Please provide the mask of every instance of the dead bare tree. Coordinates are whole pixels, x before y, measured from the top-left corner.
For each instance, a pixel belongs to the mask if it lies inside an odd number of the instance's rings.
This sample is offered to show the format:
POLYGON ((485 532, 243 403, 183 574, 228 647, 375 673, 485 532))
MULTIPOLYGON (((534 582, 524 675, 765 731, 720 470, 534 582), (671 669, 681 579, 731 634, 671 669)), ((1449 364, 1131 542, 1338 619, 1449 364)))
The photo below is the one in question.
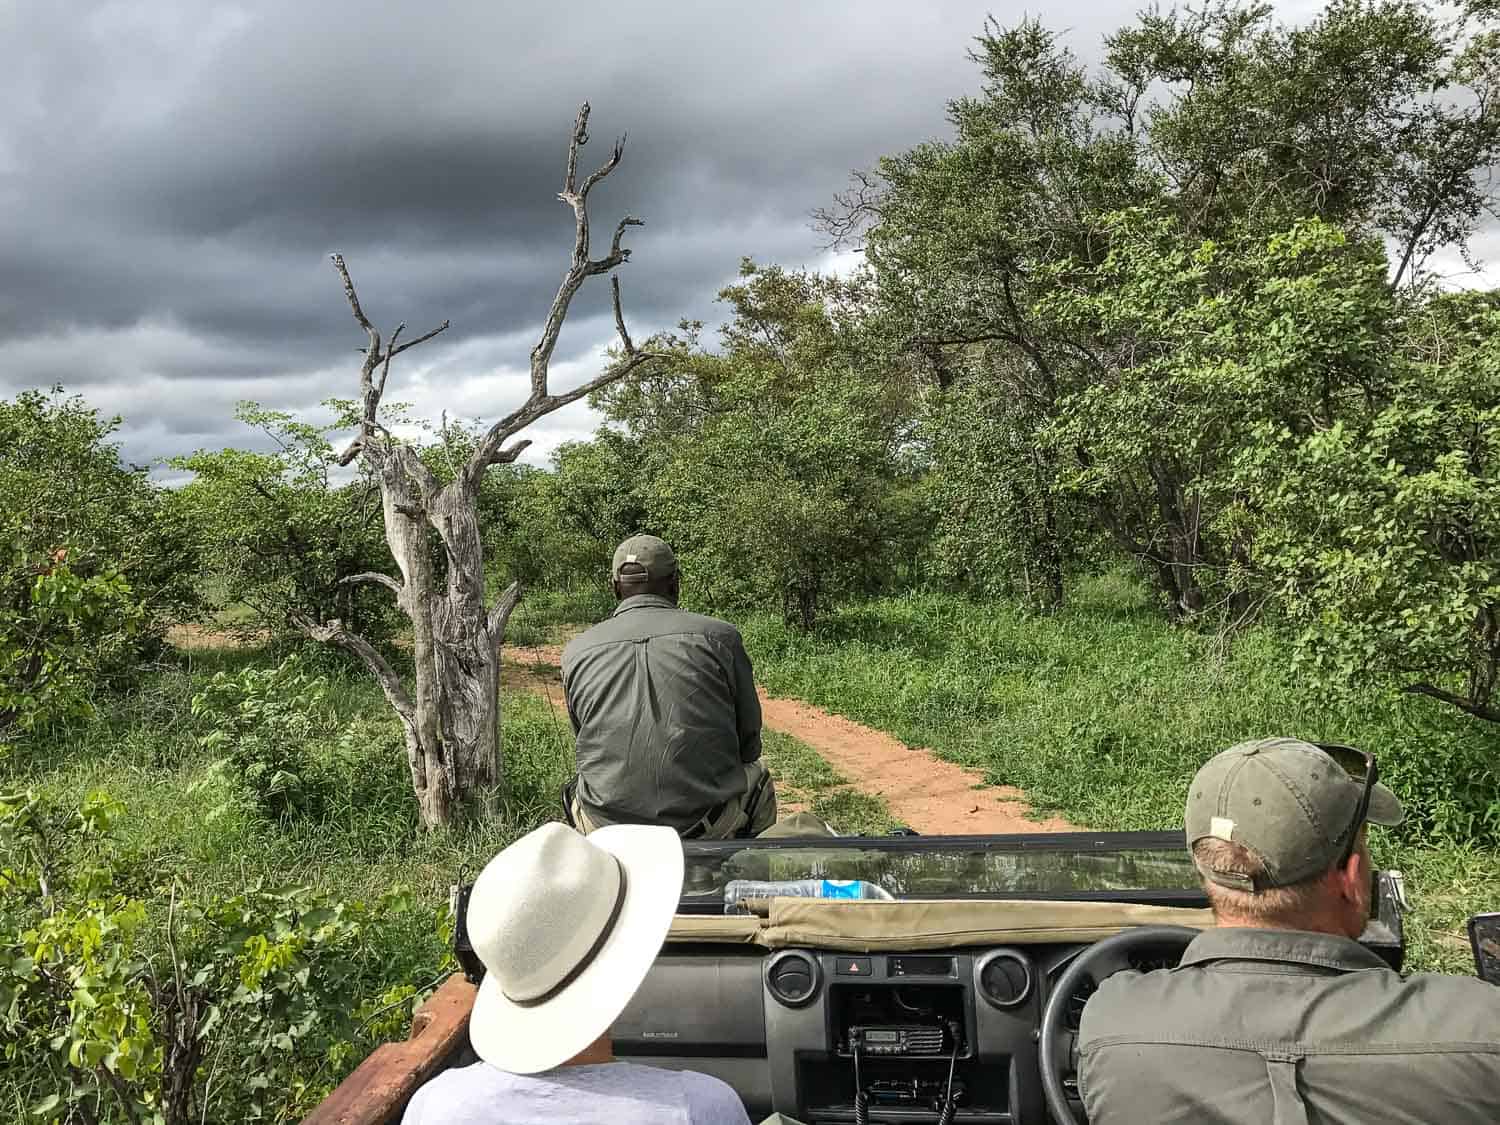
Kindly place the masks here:
POLYGON ((411 777, 425 826, 447 825, 463 812, 487 812, 501 780, 499 666, 507 623, 520 595, 516 583, 486 607, 484 561, 476 503, 483 476, 491 466, 513 462, 531 442, 505 443, 532 423, 659 358, 654 352, 637 349, 625 327, 617 275, 611 278, 620 352, 603 373, 571 390, 552 394, 548 380, 550 362, 573 297, 589 278, 610 272, 630 259, 621 242, 627 228, 642 221, 628 215, 618 222, 606 256, 591 258, 588 196, 620 164, 625 139, 617 141, 609 158, 578 184, 578 154, 588 140, 589 104, 583 103, 573 125, 561 198, 575 213, 575 238, 570 262, 530 357, 530 390, 526 401, 488 429, 450 482, 442 484, 421 460, 417 449, 392 437, 377 415, 393 358, 447 329, 447 322, 415 339, 401 342, 402 324, 385 341, 364 313, 342 255, 332 256, 355 319, 368 336, 360 378, 362 408, 358 434, 338 462, 345 465, 362 456, 380 483, 386 538, 401 578, 375 572, 352 575, 343 582, 379 584, 390 589, 413 627, 414 691, 374 646, 340 622, 296 622, 307 635, 355 654, 375 677, 403 725, 411 777), (440 574, 433 560, 444 559, 440 574))

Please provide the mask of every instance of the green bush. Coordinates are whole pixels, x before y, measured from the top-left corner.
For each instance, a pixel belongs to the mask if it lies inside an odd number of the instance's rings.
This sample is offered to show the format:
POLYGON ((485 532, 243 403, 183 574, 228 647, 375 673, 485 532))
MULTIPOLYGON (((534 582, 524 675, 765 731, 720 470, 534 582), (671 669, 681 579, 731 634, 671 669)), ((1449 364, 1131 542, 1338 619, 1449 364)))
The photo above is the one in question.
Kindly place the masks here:
MULTIPOLYGON (((195 475, 171 496, 171 509, 194 527, 202 545, 203 568, 198 578, 214 592, 218 608, 245 610, 256 629, 279 637, 299 635, 291 619, 301 615, 319 624, 337 617, 375 643, 390 638, 400 626, 400 616, 388 589, 342 581, 356 574, 392 570, 391 556, 385 541, 379 487, 365 476, 340 485, 334 478, 336 454, 330 442, 333 426, 315 426, 246 401, 239 406, 235 416, 276 442, 276 452, 264 453, 231 448, 199 451, 173 460, 173 467, 195 475)), ((332 400, 328 405, 337 411, 344 405, 332 400)))
POLYGON ((755 265, 742 262, 740 282, 719 293, 734 313, 715 352, 699 343, 699 324, 659 344, 669 358, 641 378, 611 387, 598 396, 607 417, 626 432, 596 438, 601 451, 632 443, 646 523, 636 530, 660 532, 674 546, 683 564, 686 590, 713 610, 776 605, 788 620, 810 630, 827 607, 852 594, 876 589, 897 567, 910 571, 926 526, 908 454, 911 389, 901 369, 861 351, 860 310, 869 297, 862 283, 755 265))
POLYGON ((266 815, 278 822, 319 813, 334 784, 327 762, 314 755, 320 740, 326 743, 342 732, 328 700, 328 679, 305 671, 295 654, 271 669, 248 668, 236 673, 219 671, 191 701, 191 714, 211 727, 199 742, 205 749, 223 756, 216 765, 230 770, 266 815))
POLYGON ((29 553, 18 535, 0 543, 0 581, 0 746, 11 733, 25 732, 55 721, 91 714, 93 690, 108 670, 127 659, 144 622, 145 611, 122 576, 112 568, 87 576, 75 572, 62 547, 43 559, 29 553))
POLYGON ((169 621, 192 613, 196 606, 194 549, 185 525, 177 519, 142 469, 123 464, 110 437, 120 420, 103 418, 78 398, 65 398, 58 390, 25 392, 12 401, 0 400, 0 598, 0 741, 34 727, 87 715, 102 688, 128 686, 169 621))
POLYGON ((1445 702, 1491 722, 1500 723, 1500 293, 1446 295, 1413 314, 1408 346, 1414 353, 1393 364, 1397 380, 1380 408, 1301 437, 1286 429, 1262 428, 1241 460, 1243 476, 1268 513, 1267 528, 1256 553, 1275 579, 1279 606, 1299 626, 1298 661, 1303 674, 1337 692, 1360 691, 1373 680, 1445 702))
POLYGON ((399 890, 371 904, 341 900, 304 886, 277 889, 256 882, 233 894, 195 897, 175 881, 158 880, 143 889, 120 866, 115 832, 127 810, 105 794, 93 794, 76 807, 58 806, 31 791, 0 796, 0 1023, 4 1044, 0 1083, 38 1121, 156 1122, 173 1125, 212 1120, 295 1120, 309 1111, 380 1036, 404 1019, 446 959, 434 912, 415 909, 399 890), (410 932, 427 934, 414 962, 410 932))

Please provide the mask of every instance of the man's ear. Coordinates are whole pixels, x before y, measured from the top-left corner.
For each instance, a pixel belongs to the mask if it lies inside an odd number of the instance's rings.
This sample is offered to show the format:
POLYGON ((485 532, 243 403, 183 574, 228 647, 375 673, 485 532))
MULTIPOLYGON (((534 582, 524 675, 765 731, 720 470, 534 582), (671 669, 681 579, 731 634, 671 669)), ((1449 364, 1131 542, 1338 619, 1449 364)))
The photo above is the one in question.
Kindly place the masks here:
POLYGON ((621 585, 617 578, 612 578, 610 585, 612 591, 617 601, 622 600, 621 585))
POLYGON ((1346 894, 1368 880, 1369 875, 1366 857, 1361 848, 1355 848, 1340 869, 1340 881, 1346 889, 1346 894))
POLYGON ((1346 861, 1335 869, 1335 883, 1340 896, 1347 902, 1368 904, 1372 879, 1370 855, 1365 846, 1356 846, 1346 861))

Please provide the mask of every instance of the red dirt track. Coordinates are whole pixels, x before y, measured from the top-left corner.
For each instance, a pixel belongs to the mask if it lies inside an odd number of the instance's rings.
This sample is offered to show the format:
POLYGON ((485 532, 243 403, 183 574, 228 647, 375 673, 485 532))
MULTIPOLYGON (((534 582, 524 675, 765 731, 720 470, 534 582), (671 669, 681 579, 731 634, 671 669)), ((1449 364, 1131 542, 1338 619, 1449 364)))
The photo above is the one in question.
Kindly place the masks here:
MULTIPOLYGON (((928 750, 911 748, 885 733, 797 700, 771 697, 760 691, 765 727, 785 733, 808 745, 860 790, 884 798, 894 819, 924 834, 983 834, 1073 831, 1077 827, 1060 818, 1032 819, 1022 791, 1010 787, 985 785, 982 774, 942 760, 928 750)), ((506 647, 504 684, 548 695, 555 707, 563 704, 560 676, 561 645, 506 647)))

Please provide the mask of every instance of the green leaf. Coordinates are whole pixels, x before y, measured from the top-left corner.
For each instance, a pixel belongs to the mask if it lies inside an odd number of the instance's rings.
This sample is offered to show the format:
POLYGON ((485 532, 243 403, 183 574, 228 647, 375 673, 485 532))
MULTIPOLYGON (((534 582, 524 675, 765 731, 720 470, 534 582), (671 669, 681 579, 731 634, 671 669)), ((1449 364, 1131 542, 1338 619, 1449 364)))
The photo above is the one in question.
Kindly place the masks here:
POLYGON ((32 1105, 29 1109, 29 1113, 33 1116, 44 1117, 52 1114, 64 1104, 64 1099, 62 1095, 54 1092, 42 1100, 32 1105))

